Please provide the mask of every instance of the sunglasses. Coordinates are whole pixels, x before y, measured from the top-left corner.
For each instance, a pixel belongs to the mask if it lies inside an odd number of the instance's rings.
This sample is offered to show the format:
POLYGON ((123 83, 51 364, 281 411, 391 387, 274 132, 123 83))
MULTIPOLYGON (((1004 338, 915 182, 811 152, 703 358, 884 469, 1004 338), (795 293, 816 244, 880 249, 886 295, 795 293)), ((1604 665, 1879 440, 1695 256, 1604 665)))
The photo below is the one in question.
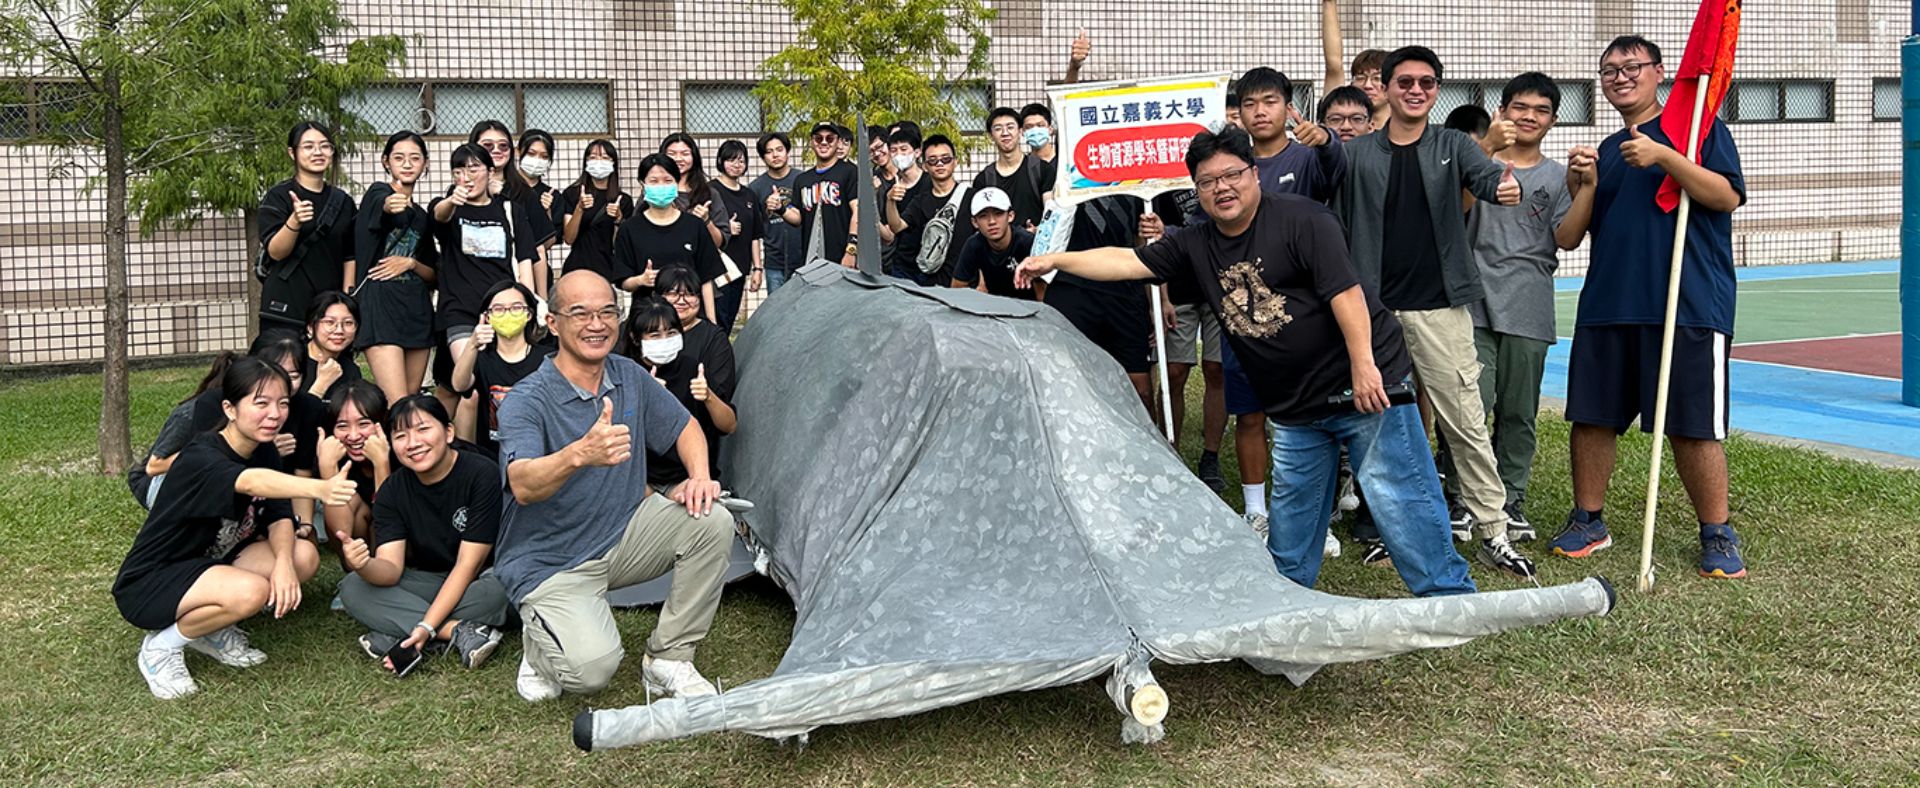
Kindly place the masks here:
POLYGON ((1395 79, 1394 84, 1400 91, 1410 91, 1417 85, 1422 91, 1432 91, 1438 86, 1437 78, 1430 76, 1419 77, 1403 76, 1395 79))
POLYGON ((943 157, 928 157, 923 160, 926 165, 931 166, 943 166, 954 163, 957 159, 952 156, 945 156, 943 157))

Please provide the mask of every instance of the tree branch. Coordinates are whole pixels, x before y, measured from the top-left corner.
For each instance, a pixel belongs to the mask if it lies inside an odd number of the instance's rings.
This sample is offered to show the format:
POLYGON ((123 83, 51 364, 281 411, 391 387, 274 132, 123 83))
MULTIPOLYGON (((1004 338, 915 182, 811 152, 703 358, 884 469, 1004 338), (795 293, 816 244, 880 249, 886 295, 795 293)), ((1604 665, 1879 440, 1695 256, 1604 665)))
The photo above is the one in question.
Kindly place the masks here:
POLYGON ((75 49, 72 41, 61 27, 61 23, 54 18, 52 8, 42 0, 31 0, 58 40, 67 57, 67 62, 71 64, 91 90, 97 93, 101 91, 100 86, 91 74, 86 63, 75 49))

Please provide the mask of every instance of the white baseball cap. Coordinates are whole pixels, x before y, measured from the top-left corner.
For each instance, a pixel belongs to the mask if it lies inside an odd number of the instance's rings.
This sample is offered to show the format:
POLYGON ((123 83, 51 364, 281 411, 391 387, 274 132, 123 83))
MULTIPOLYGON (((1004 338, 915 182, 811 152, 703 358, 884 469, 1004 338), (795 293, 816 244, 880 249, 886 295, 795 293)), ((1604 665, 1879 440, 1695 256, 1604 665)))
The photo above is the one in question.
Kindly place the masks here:
POLYGON ((971 215, 977 215, 986 210, 993 209, 1008 211, 1012 208, 1010 198, 1006 192, 996 187, 988 187, 976 193, 971 204, 971 215))

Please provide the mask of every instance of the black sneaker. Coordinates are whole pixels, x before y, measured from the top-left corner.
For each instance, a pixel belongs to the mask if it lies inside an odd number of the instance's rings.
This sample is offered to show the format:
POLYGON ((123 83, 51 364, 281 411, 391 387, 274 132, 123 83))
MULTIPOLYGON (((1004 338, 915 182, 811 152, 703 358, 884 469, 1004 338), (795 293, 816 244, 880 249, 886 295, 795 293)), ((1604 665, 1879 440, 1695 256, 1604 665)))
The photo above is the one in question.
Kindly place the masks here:
POLYGON ((1391 555, 1383 542, 1374 541, 1366 544, 1361 558, 1363 566, 1377 568, 1392 568, 1392 562, 1391 555))
POLYGON ((1477 555, 1481 562, 1522 579, 1531 580, 1536 576, 1535 565, 1531 560, 1517 552, 1507 539, 1487 539, 1480 541, 1477 551, 1477 555))
POLYGON ((450 641, 450 648, 457 656, 462 666, 471 669, 480 667, 500 644, 504 638, 503 633, 492 627, 468 620, 460 622, 454 629, 450 641))
POLYGON ((1504 511, 1508 515, 1507 535, 1510 542, 1517 543, 1529 542, 1537 539, 1536 529, 1525 517, 1524 510, 1524 502, 1521 498, 1508 501, 1504 511))
POLYGON ((1448 507, 1450 524, 1453 537, 1456 541, 1464 543, 1471 541, 1472 530, 1475 520, 1472 514, 1457 500, 1448 500, 1448 507))
POLYGON ((376 661, 382 660, 390 650, 402 641, 402 639, 378 632, 369 631, 358 638, 358 643, 364 654, 376 661))
POLYGON ((1224 493, 1227 485, 1220 469, 1219 457, 1216 452, 1203 452, 1198 462, 1196 474, 1201 481, 1216 494, 1224 493))

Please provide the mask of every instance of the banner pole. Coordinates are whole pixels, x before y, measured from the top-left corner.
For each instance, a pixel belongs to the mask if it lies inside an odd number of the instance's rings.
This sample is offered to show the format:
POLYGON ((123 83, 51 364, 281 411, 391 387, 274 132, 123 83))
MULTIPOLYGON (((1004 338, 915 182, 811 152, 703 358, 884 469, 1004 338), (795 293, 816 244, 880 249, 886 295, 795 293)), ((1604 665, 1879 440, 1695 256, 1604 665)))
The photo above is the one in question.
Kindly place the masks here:
MULTIPOLYGON (((1163 426, 1168 441, 1172 443, 1175 439, 1170 390, 1167 367, 1167 349, 1160 287, 1156 285, 1149 285, 1154 334, 1163 426)), ((1175 445, 1176 453, 1179 446, 1175 445)))

